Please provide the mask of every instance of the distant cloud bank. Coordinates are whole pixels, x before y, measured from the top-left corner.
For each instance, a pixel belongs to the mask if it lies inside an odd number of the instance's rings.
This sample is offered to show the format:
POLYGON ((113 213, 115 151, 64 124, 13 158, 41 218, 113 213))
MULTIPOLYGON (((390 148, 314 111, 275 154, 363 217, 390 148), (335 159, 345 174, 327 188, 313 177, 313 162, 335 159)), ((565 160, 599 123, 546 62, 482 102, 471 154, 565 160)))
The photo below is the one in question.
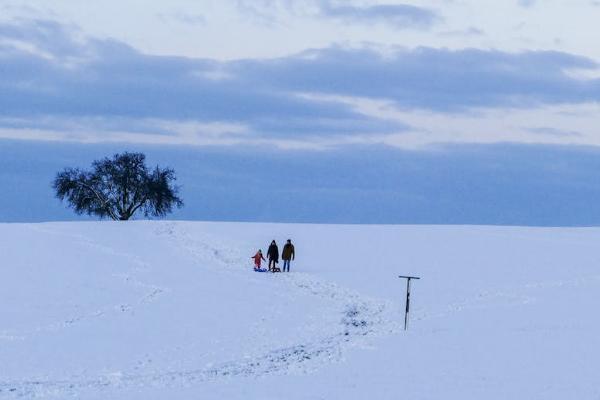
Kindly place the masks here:
POLYGON ((50 184, 57 171, 67 166, 89 167, 92 160, 126 150, 146 152, 150 164, 168 165, 176 170, 185 206, 169 218, 196 220, 342 223, 475 224, 565 226, 600 226, 600 187, 597 183, 597 172, 600 168, 600 152, 597 148, 523 145, 441 146, 425 151, 409 151, 372 146, 354 146, 325 152, 303 151, 282 152, 263 147, 235 146, 222 147, 90 145, 0 140, 0 182, 10 189, 0 196, 0 221, 38 221, 83 219, 55 199, 50 184))
POLYGON ((412 5, 404 4, 384 4, 361 7, 348 5, 340 6, 335 6, 326 0, 321 3, 321 14, 324 16, 351 22, 356 22, 371 25, 379 23, 383 23, 388 24, 397 29, 417 28, 422 29, 429 28, 442 18, 437 13, 429 9, 412 5))

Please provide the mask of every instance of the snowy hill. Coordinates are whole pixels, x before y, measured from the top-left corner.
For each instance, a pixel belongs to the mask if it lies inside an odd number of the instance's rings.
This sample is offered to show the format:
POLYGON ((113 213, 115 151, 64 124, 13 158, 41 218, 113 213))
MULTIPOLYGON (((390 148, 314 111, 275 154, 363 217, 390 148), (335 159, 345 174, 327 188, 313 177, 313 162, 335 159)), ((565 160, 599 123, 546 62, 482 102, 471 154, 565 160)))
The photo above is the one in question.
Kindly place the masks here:
POLYGON ((597 310, 600 298, 599 229, 548 229, 454 226, 347 226, 139 221, 127 223, 0 224, 0 398, 165 399, 368 399, 599 399, 600 391, 598 370, 600 322, 597 310), (281 244, 290 237, 296 245, 297 257, 289 274, 253 273, 250 257, 260 247, 264 251, 273 237, 281 244), (413 285, 411 330, 402 331, 405 282, 397 278, 400 273, 422 276, 413 285))

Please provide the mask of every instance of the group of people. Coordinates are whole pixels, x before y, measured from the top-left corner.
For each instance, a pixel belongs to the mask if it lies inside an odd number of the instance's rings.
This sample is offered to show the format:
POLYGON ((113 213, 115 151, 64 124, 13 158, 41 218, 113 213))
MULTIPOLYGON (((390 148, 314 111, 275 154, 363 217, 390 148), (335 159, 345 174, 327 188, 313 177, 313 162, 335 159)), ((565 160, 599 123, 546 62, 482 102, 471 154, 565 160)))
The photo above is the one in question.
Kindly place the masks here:
MULTIPOLYGON (((290 262, 295 259, 295 249, 289 238, 281 251, 281 258, 283 261, 283 268, 279 269, 277 265, 279 261, 279 249, 275 240, 272 241, 267 251, 268 265, 268 272, 285 272, 289 272, 290 268, 290 262)), ((267 261, 264 257, 261 249, 259 249, 257 253, 252 257, 254 260, 254 271, 262 271, 261 266, 261 261, 267 261)))

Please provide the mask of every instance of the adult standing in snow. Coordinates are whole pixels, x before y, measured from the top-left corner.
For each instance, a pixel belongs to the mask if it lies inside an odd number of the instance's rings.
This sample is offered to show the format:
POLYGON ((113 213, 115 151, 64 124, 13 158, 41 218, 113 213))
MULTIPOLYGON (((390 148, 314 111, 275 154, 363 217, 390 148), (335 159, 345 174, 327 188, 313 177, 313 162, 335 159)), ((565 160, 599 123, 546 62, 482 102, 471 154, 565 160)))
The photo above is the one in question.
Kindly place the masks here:
POLYGON ((268 249, 267 256, 267 257, 269 261, 268 267, 269 271, 272 271, 276 266, 279 260, 279 252, 278 247, 274 239, 268 249))
POLYGON ((290 261, 294 259, 295 259, 295 249, 293 244, 292 244, 290 239, 288 239, 286 244, 284 246, 282 252, 283 267, 282 271, 286 272, 286 266, 287 268, 287 272, 289 272, 290 265, 290 261))

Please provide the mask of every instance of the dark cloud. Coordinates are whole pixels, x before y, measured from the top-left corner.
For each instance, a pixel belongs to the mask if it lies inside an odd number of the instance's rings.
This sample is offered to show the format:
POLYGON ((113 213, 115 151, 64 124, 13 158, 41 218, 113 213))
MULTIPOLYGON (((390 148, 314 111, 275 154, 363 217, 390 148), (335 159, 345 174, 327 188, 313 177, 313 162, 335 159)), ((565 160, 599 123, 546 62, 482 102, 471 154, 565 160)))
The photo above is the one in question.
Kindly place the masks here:
POLYGON ((370 25, 381 23, 387 24, 397 29, 417 28, 422 29, 429 28, 441 19, 436 12, 426 8, 405 4, 383 4, 363 7, 348 5, 334 5, 329 1, 322 1, 320 4, 320 9, 322 16, 338 19, 349 22, 353 22, 370 25))
MULTIPOLYGON (((25 49, 44 51, 48 55, 55 55, 64 59, 70 56, 82 56, 85 52, 86 48, 74 38, 78 33, 75 27, 64 25, 52 20, 42 20, 44 19, 30 20, 17 18, 12 22, 0 22, 0 44, 4 41, 10 41, 28 45, 25 49)), ((0 57, 5 56, 9 48, 5 45, 3 53, 0 53, 0 57)))
POLYGON ((275 59, 252 59, 224 62, 213 60, 143 54, 120 41, 85 38, 75 30, 52 21, 37 20, 0 24, 0 118, 29 118, 53 116, 57 118, 152 118, 172 120, 219 121, 244 124, 256 135, 298 136, 401 131, 407 128, 401 124, 368 117, 341 103, 318 101, 298 93, 386 99, 399 107, 458 112, 475 107, 528 107, 546 104, 577 103, 600 100, 600 79, 575 79, 567 72, 572 69, 594 70, 599 66, 592 60, 565 53, 548 51, 513 53, 472 49, 454 50, 425 48, 396 50, 384 56, 373 50, 335 47, 308 51, 292 56, 275 59))
MULTIPOLYGON (((44 21, 30 21, 21 25, 0 25, 0 38, 15 40, 34 45, 32 49, 17 45, 0 48, 0 86, 4 95, 0 98, 0 116, 21 118, 35 116, 59 115, 65 117, 86 117, 188 119, 208 122, 219 121, 242 123, 258 129, 270 120, 293 121, 294 131, 308 131, 323 126, 328 133, 342 133, 357 120, 365 128, 381 126, 354 112, 347 105, 309 101, 285 89, 268 84, 268 76, 255 79, 232 65, 211 60, 145 55, 122 43, 111 40, 88 39, 82 43, 75 41, 61 25, 44 21), (214 79, 214 71, 227 73, 224 79, 214 79)), ((286 136, 290 131, 284 122, 278 122, 279 130, 269 129, 269 134, 286 136)))
POLYGON ((427 48, 409 49, 400 49, 391 54, 382 55, 369 49, 348 50, 342 47, 308 51, 296 56, 271 61, 249 60, 230 63, 230 68, 244 74, 246 78, 255 81, 268 76, 264 84, 283 90, 390 99, 401 107, 411 107, 442 111, 454 111, 474 107, 533 106, 543 104, 576 103, 600 100, 600 80, 583 80, 571 77, 567 71, 574 69, 595 69, 599 66, 590 59, 565 53, 548 51, 513 53, 475 49, 453 50, 427 48))

